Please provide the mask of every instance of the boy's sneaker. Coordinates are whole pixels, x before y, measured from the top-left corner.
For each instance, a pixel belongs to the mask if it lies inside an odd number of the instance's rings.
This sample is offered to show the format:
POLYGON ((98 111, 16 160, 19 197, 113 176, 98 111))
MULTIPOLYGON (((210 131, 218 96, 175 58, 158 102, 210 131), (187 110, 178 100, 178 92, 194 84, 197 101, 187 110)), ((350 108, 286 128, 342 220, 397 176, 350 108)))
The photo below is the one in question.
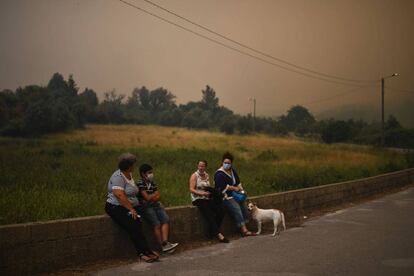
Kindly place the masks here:
POLYGON ((170 252, 175 249, 178 245, 178 243, 174 243, 166 242, 164 246, 163 244, 162 247, 163 252, 170 252))

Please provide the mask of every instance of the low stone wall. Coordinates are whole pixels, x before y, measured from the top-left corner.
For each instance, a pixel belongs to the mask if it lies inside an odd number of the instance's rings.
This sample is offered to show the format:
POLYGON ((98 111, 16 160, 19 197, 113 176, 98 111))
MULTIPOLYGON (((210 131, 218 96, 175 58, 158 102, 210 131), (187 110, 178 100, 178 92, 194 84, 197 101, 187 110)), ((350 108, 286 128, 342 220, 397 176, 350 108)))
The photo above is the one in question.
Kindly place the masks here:
MULTIPOLYGON (((0 226, 0 275, 17 275, 51 271, 74 265, 100 260, 130 256, 134 256, 133 246, 123 231, 107 216, 98 216, 42 222, 0 226)), ((260 196, 251 198, 262 208, 277 208, 283 211, 287 220, 319 209, 357 200, 380 193, 398 189, 403 186, 414 183, 414 168, 401 171, 358 180, 260 196)), ((184 244, 205 239, 204 223, 197 209, 191 206, 184 206, 166 209, 170 217, 171 240, 184 244)), ((227 216, 223 225, 223 233, 229 233, 235 230, 227 216)), ((152 237, 151 231, 146 224, 144 229, 148 236, 152 237)))

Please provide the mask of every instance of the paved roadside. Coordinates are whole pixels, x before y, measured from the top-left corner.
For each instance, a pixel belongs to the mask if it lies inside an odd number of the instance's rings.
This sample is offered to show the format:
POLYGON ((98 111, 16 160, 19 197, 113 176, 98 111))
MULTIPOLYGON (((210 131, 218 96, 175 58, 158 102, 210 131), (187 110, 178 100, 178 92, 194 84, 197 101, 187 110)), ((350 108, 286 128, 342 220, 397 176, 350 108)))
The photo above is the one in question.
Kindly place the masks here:
POLYGON ((325 275, 414 275, 414 188, 410 188, 401 192, 322 216, 308 221, 299 227, 289 229, 277 237, 273 237, 268 234, 259 236, 234 240, 229 244, 215 244, 211 246, 183 252, 163 259, 159 263, 147 264, 138 262, 104 270, 93 272, 93 275, 196 275, 200 276, 209 275, 273 275, 290 276, 325 275))

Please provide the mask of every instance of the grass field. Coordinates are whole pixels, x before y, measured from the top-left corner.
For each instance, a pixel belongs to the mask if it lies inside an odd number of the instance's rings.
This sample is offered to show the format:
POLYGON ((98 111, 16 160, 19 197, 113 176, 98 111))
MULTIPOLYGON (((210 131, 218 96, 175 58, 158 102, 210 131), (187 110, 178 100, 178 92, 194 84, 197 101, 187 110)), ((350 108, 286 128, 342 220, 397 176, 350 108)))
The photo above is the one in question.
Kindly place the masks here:
POLYGON ((0 138, 0 224, 7 224, 102 214, 107 191, 107 183, 110 176, 117 168, 117 159, 120 154, 127 151, 137 155, 139 163, 150 163, 155 169, 155 178, 160 187, 163 202, 165 206, 187 205, 191 203, 188 191, 188 178, 195 169, 197 159, 206 159, 209 163, 208 171, 212 175, 219 166, 222 153, 228 150, 236 156, 234 164, 249 195, 257 195, 354 179, 402 169, 412 166, 412 159, 402 154, 368 147, 345 145, 327 145, 300 141, 295 139, 275 138, 262 135, 238 136, 205 131, 195 131, 184 129, 153 126, 112 126, 90 125, 84 130, 48 136, 41 139, 26 139, 0 138))

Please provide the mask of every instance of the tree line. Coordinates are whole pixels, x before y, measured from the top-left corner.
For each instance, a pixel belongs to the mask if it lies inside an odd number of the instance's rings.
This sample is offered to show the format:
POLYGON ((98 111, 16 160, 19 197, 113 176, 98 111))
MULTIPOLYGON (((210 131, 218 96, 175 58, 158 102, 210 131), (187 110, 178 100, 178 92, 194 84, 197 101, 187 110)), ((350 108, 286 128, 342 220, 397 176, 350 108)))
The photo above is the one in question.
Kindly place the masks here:
MULTIPOLYGON (((199 129, 213 129, 229 134, 237 134, 262 133, 283 136, 292 134, 296 136, 317 139, 327 143, 348 142, 374 145, 381 143, 381 125, 360 120, 316 120, 306 107, 297 105, 290 108, 287 113, 277 118, 263 117, 252 118, 251 114, 245 115, 238 115, 231 110, 219 104, 219 100, 214 89, 208 85, 201 91, 201 99, 184 104, 176 105, 176 96, 166 89, 160 88, 149 90, 144 86, 135 88, 128 97, 119 94, 114 90, 105 93, 102 102, 98 100, 97 93, 92 89, 86 88, 81 93, 71 74, 66 81, 60 73, 54 73, 47 86, 31 85, 12 91, 8 89, 0 91, 0 134, 7 136, 37 136, 49 133, 65 131, 84 127, 85 123, 108 124, 151 124, 199 129)), ((386 123, 385 142, 387 146, 400 147, 414 147, 414 130, 403 128, 394 116, 390 116, 386 123)))

